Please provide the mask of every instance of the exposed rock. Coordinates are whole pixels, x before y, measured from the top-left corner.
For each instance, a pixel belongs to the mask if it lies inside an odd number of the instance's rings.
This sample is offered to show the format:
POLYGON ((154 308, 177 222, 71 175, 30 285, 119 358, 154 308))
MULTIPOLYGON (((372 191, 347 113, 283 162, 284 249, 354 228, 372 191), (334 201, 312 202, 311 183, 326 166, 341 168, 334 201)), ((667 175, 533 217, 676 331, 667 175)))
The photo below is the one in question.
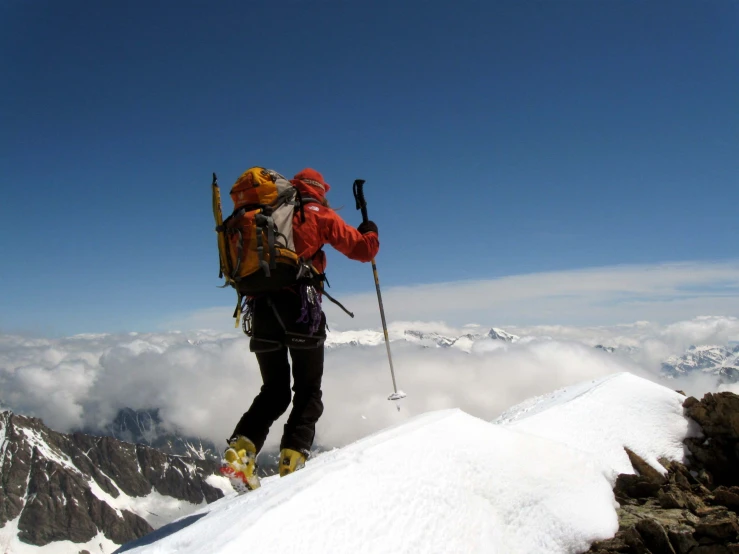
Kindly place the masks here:
POLYGON ((707 537, 717 542, 733 541, 737 539, 739 534, 739 522, 735 513, 726 511, 707 515, 696 525, 695 532, 695 537, 707 537))
POLYGON ((163 495, 194 504, 212 501, 222 497, 222 492, 206 483, 205 478, 216 471, 216 463, 167 455, 146 446, 128 444, 109 437, 93 437, 78 433, 67 435, 51 431, 38 419, 15 415, 9 412, 0 412, 0 526, 18 517, 18 539, 28 544, 42 546, 58 541, 87 542, 101 532, 114 543, 123 544, 151 532, 153 528, 144 518, 129 511, 115 509, 105 501, 106 497, 116 498, 123 494, 133 497, 145 496, 155 490, 163 495))
POLYGON ((654 554, 676 554, 669 540, 667 533, 664 528, 656 519, 647 517, 639 521, 634 527, 639 533, 645 546, 654 554))
POLYGON ((664 484, 666 480, 665 476, 650 465, 640 457, 628 448, 624 448, 633 467, 637 472, 638 474, 649 482, 653 483, 659 486, 664 484))
POLYGON ((687 505, 687 500, 684 492, 676 489, 667 491, 660 489, 657 494, 657 498, 662 508, 667 509, 684 509, 687 505))
POLYGON ((728 392, 715 393, 707 393, 700 402, 692 396, 683 403, 686 415, 696 421, 703 430, 705 437, 687 439, 686 443, 696 462, 702 466, 712 477, 715 484, 728 486, 739 485, 739 473, 736 468, 739 464, 739 453, 736 449, 739 445, 739 396, 728 392))
POLYGON ((640 498, 648 498, 654 496, 660 490, 660 486, 639 475, 624 474, 620 474, 617 479, 616 484, 614 489, 614 493, 619 501, 631 498, 637 499, 640 498))
POLYGON ((704 436, 698 439, 685 439, 691 454, 689 468, 681 463, 660 459, 668 474, 663 475, 630 450, 625 450, 637 474, 622 474, 617 477, 613 492, 621 506, 618 510, 619 530, 611 540, 594 543, 588 552, 596 554, 622 553, 627 554, 739 554, 739 520, 736 511, 739 507, 739 397, 731 393, 708 394, 700 401, 692 397, 686 399, 683 405, 687 416, 693 418, 702 428, 704 436))
POLYGON ((736 512, 739 507, 739 487, 733 486, 729 488, 722 486, 720 486, 713 490, 713 503, 724 506, 736 512))

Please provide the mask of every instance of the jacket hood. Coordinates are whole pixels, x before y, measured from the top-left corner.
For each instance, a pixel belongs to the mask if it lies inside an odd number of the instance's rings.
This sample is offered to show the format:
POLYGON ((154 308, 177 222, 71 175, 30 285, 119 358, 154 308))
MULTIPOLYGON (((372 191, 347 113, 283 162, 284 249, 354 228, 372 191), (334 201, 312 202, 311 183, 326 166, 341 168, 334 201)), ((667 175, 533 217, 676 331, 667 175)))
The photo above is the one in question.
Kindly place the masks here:
POLYGON ((291 182, 300 192, 319 199, 325 198, 325 194, 330 190, 330 185, 326 183, 321 173, 311 168, 305 168, 294 176, 291 182))

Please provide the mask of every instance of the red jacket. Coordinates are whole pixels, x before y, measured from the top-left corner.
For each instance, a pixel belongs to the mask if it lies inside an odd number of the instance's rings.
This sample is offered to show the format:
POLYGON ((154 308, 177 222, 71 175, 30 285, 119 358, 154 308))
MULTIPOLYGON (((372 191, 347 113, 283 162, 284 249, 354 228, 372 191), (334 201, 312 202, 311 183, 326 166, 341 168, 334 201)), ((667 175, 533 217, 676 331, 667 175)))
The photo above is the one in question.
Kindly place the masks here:
MULTIPOLYGON (((312 264, 319 273, 324 273, 326 266, 326 255, 320 248, 325 244, 329 244, 348 258, 362 262, 369 262, 376 256, 379 250, 379 239, 377 234, 373 232, 362 234, 355 228, 347 224, 336 212, 320 203, 312 202, 304 204, 305 222, 297 210, 293 220, 294 243, 296 252, 302 258, 312 260, 312 264)), ((304 198, 309 197, 323 202, 326 193, 318 187, 309 185, 300 180, 291 180, 304 198)))

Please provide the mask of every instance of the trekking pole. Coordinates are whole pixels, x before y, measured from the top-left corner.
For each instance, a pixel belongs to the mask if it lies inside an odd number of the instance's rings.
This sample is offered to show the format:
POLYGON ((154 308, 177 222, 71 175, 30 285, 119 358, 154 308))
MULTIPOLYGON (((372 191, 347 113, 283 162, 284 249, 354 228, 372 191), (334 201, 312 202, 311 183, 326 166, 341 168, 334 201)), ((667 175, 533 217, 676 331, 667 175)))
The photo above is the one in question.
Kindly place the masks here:
MULTIPOLYGON (((394 391, 388 398, 388 400, 399 400, 407 396, 403 391, 399 391, 397 387, 390 347, 388 332, 380 288, 379 279, 376 264, 374 258, 371 261, 378 300, 384 336, 390 368, 394 391)), ((363 223, 368 221, 367 206, 363 191, 365 180, 358 179, 353 182, 353 191, 356 202, 356 208, 362 212, 363 223)), ((400 411, 400 405, 396 406, 400 411)))

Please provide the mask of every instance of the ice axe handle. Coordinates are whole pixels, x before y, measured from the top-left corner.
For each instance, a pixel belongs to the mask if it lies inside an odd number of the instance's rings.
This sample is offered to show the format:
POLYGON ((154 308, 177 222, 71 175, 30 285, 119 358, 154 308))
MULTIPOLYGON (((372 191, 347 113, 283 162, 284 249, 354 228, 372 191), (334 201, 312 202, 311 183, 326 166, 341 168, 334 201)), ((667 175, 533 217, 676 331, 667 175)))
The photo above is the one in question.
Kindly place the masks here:
POLYGON ((360 179, 356 179, 353 184, 353 191, 356 203, 356 209, 361 210, 362 214, 363 222, 368 222, 367 206, 366 201, 364 196, 363 187, 366 180, 360 179))

